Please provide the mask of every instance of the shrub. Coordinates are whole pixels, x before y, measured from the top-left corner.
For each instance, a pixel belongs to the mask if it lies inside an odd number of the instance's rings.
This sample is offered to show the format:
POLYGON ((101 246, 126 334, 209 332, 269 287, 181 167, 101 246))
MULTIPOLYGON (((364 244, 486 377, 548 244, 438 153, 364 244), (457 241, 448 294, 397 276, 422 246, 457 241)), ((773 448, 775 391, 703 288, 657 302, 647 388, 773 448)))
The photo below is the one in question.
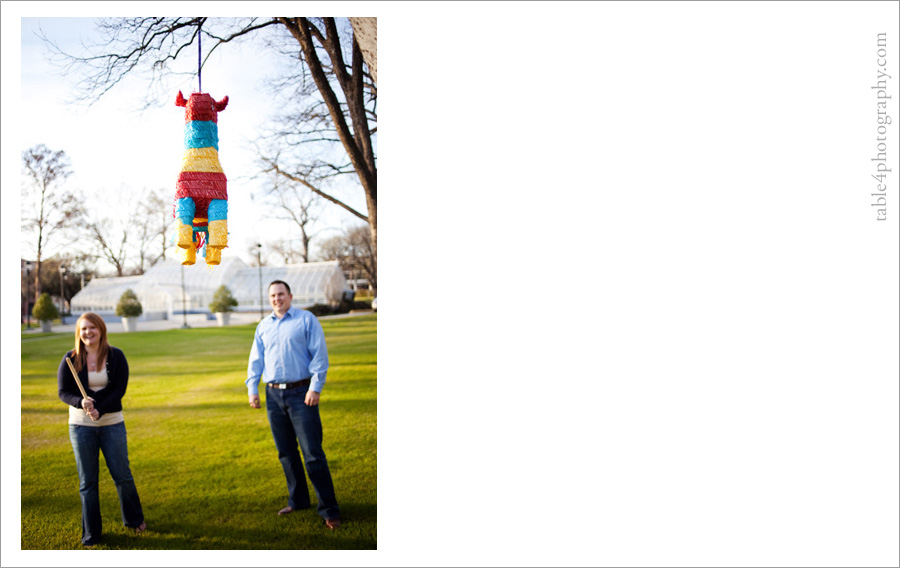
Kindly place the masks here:
POLYGON ((329 313, 334 314, 345 314, 355 310, 367 310, 371 309, 371 300, 356 300, 352 301, 343 301, 334 309, 329 313))
POLYGON ((53 320, 59 318, 60 316, 58 309, 52 302, 48 293, 42 293, 33 306, 32 314, 35 319, 39 321, 44 321, 53 320))
POLYGON ((332 307, 324 304, 315 304, 306 309, 311 312, 318 317, 325 315, 329 315, 333 313, 332 307))
POLYGON ((121 296, 116 307, 116 315, 122 317, 139 317, 142 313, 142 306, 136 295, 131 289, 127 289, 121 296))
POLYGON ((214 294, 212 302, 208 305, 211 312, 230 312, 239 304, 233 296, 230 290, 225 285, 221 285, 214 294))

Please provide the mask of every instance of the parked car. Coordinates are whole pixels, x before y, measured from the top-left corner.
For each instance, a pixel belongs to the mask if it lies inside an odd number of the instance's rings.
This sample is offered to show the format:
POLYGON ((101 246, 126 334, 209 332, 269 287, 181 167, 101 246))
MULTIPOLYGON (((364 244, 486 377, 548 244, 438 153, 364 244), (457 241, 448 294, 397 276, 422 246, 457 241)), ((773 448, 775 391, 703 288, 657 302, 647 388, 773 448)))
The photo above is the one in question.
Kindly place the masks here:
POLYGON ((377 311, 377 297, 374 297, 372 301, 371 306, 374 311, 377 311))

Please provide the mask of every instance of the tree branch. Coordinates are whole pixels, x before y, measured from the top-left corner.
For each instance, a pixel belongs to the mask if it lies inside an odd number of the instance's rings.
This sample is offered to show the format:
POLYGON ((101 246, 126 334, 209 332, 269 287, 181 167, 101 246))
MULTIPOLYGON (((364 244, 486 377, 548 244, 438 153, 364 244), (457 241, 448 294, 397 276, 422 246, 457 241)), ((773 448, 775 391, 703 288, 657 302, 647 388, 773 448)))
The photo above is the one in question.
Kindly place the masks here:
POLYGON ((266 171, 274 172, 290 180, 305 186, 316 194, 333 203, 343 208, 352 214, 361 219, 368 222, 368 218, 343 202, 325 193, 307 181, 282 170, 273 160, 260 157, 270 166, 266 171))

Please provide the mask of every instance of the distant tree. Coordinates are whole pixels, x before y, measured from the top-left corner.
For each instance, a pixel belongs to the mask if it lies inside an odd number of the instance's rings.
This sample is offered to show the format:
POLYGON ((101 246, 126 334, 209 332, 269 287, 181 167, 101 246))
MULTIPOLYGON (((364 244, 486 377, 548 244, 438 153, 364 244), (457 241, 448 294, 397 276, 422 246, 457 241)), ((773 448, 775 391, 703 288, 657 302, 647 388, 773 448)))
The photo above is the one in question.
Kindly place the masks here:
POLYGON ((40 276, 43 257, 51 239, 61 230, 72 227, 74 223, 83 213, 79 201, 73 193, 62 190, 61 185, 72 173, 71 163, 64 151, 53 151, 40 143, 22 153, 25 178, 22 191, 22 227, 23 237, 34 239, 36 257, 35 284, 35 296, 39 295, 42 289, 40 276))
MULTIPOLYGON (((286 180, 275 178, 266 199, 270 202, 273 218, 288 221, 300 231, 300 248, 297 252, 304 263, 309 262, 309 250, 310 242, 315 233, 310 229, 318 219, 316 212, 317 196, 305 190, 299 184, 286 180)), ((275 243, 270 243, 269 248, 274 252, 284 257, 287 264, 289 258, 293 261, 295 251, 289 242, 282 241, 275 243)))
POLYGON ((127 247, 129 234, 128 227, 120 223, 115 227, 109 217, 103 217, 87 222, 88 234, 96 246, 96 257, 109 263, 115 270, 117 276, 125 276, 125 263, 128 253, 127 247))
POLYGON ((44 292, 39 297, 35 303, 33 309, 32 314, 35 319, 39 321, 47 321, 56 319, 60 317, 59 311, 51 299, 48 293, 44 292))
MULTIPOLYGON (((144 216, 140 214, 141 194, 132 189, 123 185, 113 192, 109 192, 101 196, 92 196, 85 208, 85 217, 84 224, 92 253, 95 259, 104 261, 114 268, 116 276, 128 275, 129 268, 126 263, 131 254, 137 254, 145 249, 149 240, 140 224, 144 216), (99 200, 104 201, 103 207, 93 205, 99 200), (111 211, 111 216, 104 213, 111 211)), ((142 273, 142 269, 135 268, 132 272, 142 273)))
POLYGON ((265 247, 272 254, 283 260, 285 265, 295 264, 299 261, 305 262, 298 251, 296 250, 292 244, 293 240, 274 240, 266 242, 265 247))
POLYGON ((361 225, 350 229, 342 235, 330 238, 320 245, 319 259, 324 260, 338 260, 344 270, 357 271, 365 275, 371 286, 373 293, 377 291, 377 273, 374 258, 374 252, 367 227, 361 225))
POLYGON ((164 258, 168 249, 174 246, 168 238, 174 222, 172 203, 161 195, 161 191, 156 190, 148 192, 143 192, 143 198, 136 210, 132 225, 135 229, 135 249, 138 259, 137 274, 143 274, 147 268, 151 267, 164 258))
POLYGON ((87 261, 89 257, 84 253, 59 255, 46 259, 42 265, 40 277, 42 289, 52 296, 61 296, 67 304, 81 288, 81 275, 89 272, 87 261), (60 266, 64 266, 66 271, 62 280, 62 289, 60 289, 60 266))

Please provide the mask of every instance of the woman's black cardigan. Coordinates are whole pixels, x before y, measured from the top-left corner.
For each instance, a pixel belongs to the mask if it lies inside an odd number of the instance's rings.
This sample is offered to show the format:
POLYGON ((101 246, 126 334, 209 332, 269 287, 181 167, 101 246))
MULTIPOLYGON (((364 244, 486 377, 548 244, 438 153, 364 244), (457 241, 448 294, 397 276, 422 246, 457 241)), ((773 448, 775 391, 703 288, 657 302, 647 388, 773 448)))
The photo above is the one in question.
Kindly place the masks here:
MULTIPOLYGON (((89 388, 87 368, 83 368, 79 373, 79 378, 88 396, 94 399, 94 405, 101 416, 105 414, 122 410, 121 400, 126 391, 129 374, 128 364, 123 352, 117 348, 110 346, 106 362, 106 367, 109 381, 107 386, 96 393, 89 388)), ((81 402, 83 398, 64 358, 61 362, 58 371, 58 394, 61 401, 75 408, 82 409, 81 402)), ((72 350, 65 355, 70 358, 74 355, 72 350)))

